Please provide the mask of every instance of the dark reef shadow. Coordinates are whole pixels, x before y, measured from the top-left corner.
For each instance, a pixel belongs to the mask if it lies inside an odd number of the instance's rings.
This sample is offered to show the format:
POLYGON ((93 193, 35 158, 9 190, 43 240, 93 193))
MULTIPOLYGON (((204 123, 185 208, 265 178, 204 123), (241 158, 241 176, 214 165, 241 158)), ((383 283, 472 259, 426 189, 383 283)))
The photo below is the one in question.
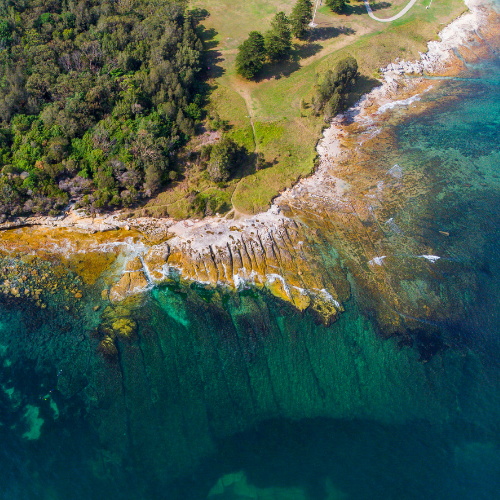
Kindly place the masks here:
MULTIPOLYGON (((359 499, 366 498, 375 499, 398 498, 402 491, 418 491, 411 498, 435 498, 450 489, 450 477, 456 480, 464 473, 453 461, 455 449, 470 440, 484 441, 484 430, 479 426, 459 421, 450 425, 446 432, 426 421, 416 420, 400 424, 388 424, 366 419, 332 419, 320 417, 298 420, 272 419, 256 424, 253 429, 218 440, 216 453, 208 459, 203 460, 195 476, 174 482, 171 491, 173 498, 185 498, 188 491, 192 498, 204 497, 222 475, 243 470, 250 484, 260 488, 299 488, 307 493, 307 498, 318 500, 331 498, 328 494, 329 484, 334 486, 348 498, 359 499)), ((498 487, 499 481, 494 472, 488 471, 483 476, 491 481, 487 488, 490 495, 498 487)), ((474 487, 475 472, 468 477, 474 487)), ((491 456, 485 453, 484 462, 491 456)), ((221 495, 216 498, 234 498, 221 495)))

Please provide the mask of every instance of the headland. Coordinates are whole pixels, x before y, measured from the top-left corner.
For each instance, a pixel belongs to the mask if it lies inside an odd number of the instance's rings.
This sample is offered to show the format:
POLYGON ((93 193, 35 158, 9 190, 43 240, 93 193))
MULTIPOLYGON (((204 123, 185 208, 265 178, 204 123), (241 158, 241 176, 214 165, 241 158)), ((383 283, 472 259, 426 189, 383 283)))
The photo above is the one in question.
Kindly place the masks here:
MULTIPOLYGON (((449 317, 460 313, 453 300, 453 289, 417 311, 408 291, 402 286, 401 274, 424 279, 439 257, 427 242, 406 240, 404 251, 414 257, 411 269, 392 262, 390 256, 402 252, 401 243, 391 237, 391 215, 411 197, 428 194, 432 188, 427 179, 417 176, 405 176, 397 164, 382 174, 370 168, 369 155, 384 148, 390 150, 394 140, 384 123, 398 124, 409 114, 427 111, 432 103, 420 104, 420 96, 441 84, 438 77, 459 76, 467 70, 467 63, 487 58, 498 37, 498 14, 476 1, 468 1, 469 11, 440 32, 441 42, 429 42, 429 50, 417 61, 396 61, 381 69, 382 84, 364 96, 344 114, 335 118, 318 144, 319 164, 315 172, 275 198, 270 209, 257 215, 235 219, 219 216, 196 220, 183 220, 144 218, 125 219, 120 213, 91 217, 71 209, 63 216, 21 218, 1 224, 0 250, 6 258, 29 262, 35 258, 54 262, 77 273, 85 283, 92 285, 102 278, 107 285, 102 291, 102 300, 114 303, 158 285, 175 281, 196 282, 208 287, 225 286, 234 289, 249 287, 265 288, 275 295, 294 304, 299 310, 312 309, 324 324, 332 323, 341 313, 354 290, 376 306, 377 316, 387 334, 401 329, 401 319, 422 321, 421 315, 449 317)), ((4 293, 19 292, 20 284, 8 269, 3 288, 4 293)), ((81 298, 81 289, 68 287, 73 297, 81 298)), ((36 282, 36 290, 28 290, 27 296, 35 296, 41 285, 36 282)), ((450 236, 444 227, 438 230, 441 238, 450 236)))

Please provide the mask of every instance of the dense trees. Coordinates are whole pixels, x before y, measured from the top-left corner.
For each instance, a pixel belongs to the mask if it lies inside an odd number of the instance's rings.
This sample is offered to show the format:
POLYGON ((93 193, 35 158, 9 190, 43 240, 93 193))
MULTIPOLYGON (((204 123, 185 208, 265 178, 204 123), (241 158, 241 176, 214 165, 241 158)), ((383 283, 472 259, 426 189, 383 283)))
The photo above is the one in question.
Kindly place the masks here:
POLYGON ((291 39, 292 37, 290 29, 290 23, 284 12, 278 12, 273 19, 271 23, 271 29, 266 32, 264 36, 265 52, 271 62, 273 62, 285 57, 289 52, 291 48, 291 39))
POLYGON ((350 56, 341 60, 336 66, 333 71, 331 70, 327 71, 317 88, 314 104, 315 110, 318 114, 323 109, 326 122, 334 116, 343 110, 347 100, 349 91, 354 85, 359 74, 357 60, 350 56))
POLYGON ((266 56, 266 52, 264 42, 264 37, 258 31, 254 31, 249 34, 248 40, 247 38, 239 48, 239 51, 236 60, 236 67, 238 74, 248 79, 252 78, 262 69, 266 56))
POLYGON ((308 24, 311 22, 313 15, 312 11, 313 7, 311 0, 298 0, 293 9, 290 17, 291 23, 292 33, 295 37, 300 39, 305 37, 307 33, 308 24))
POLYGON ((262 68, 266 60, 272 63, 285 58, 289 55, 292 45, 292 35, 298 38, 304 38, 307 32, 307 26, 312 18, 312 5, 311 0, 298 0, 289 19, 284 12, 278 12, 271 22, 271 28, 262 36, 258 31, 252 31, 247 39, 240 45, 238 54, 236 60, 236 67, 237 73, 246 78, 250 79, 257 75, 262 68))
POLYGON ((194 131, 194 123, 201 118, 202 97, 197 77, 201 67, 202 44, 196 33, 184 0, 26 0, 0 2, 0 212, 9 214, 39 212, 61 208, 72 197, 86 195, 85 201, 96 207, 127 205, 142 195, 151 195, 171 176, 171 155, 194 131))

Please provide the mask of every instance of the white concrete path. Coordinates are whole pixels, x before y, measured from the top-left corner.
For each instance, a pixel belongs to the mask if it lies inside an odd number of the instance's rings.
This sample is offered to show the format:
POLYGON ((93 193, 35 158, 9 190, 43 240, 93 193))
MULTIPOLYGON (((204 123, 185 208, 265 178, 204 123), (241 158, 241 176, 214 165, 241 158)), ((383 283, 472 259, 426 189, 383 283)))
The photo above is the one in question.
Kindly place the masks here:
POLYGON ((390 18, 386 18, 384 19, 376 17, 373 13, 368 0, 363 0, 369 16, 373 19, 380 22, 391 22, 401 17, 408 12, 413 5, 418 1, 416 0, 410 0, 410 2, 405 6, 403 10, 398 13, 397 15, 393 16, 390 18))

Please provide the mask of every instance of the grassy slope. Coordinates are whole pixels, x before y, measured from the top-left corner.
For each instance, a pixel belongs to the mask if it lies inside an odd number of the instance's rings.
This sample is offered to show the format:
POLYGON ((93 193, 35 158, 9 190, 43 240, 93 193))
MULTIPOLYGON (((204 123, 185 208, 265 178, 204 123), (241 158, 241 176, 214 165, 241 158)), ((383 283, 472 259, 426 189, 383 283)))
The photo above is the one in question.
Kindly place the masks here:
MULTIPOLYGON (((265 210, 273 197, 301 177, 311 173, 314 166, 315 146, 324 125, 321 117, 313 117, 309 109, 301 109, 301 99, 310 102, 318 75, 333 67, 341 58, 352 54, 358 61, 362 76, 355 95, 351 96, 353 101, 378 83, 373 77, 377 69, 398 57, 409 59, 418 58, 418 51, 425 51, 427 41, 435 38, 440 29, 465 10, 462 0, 444 0, 433 2, 430 9, 425 9, 430 0, 421 0, 402 18, 392 23, 379 23, 369 18, 362 3, 352 0, 343 16, 334 14, 325 6, 320 7, 316 19, 319 27, 312 31, 309 41, 296 43, 291 61, 265 70, 259 81, 246 81, 235 75, 234 64, 237 48, 252 30, 266 31, 275 13, 280 10, 290 13, 296 0, 192 0, 192 8, 207 9, 211 14, 202 23, 210 40, 212 61, 212 83, 216 89, 211 96, 211 105, 231 126, 230 135, 252 151, 261 152, 272 166, 257 172, 250 168, 243 169, 240 179, 235 179, 223 187, 214 187, 201 172, 195 175, 192 180, 180 184, 149 204, 167 206, 169 214, 179 217, 194 215, 185 198, 190 189, 206 192, 225 200, 220 205, 221 212, 232 203, 237 213, 249 214, 265 210), (252 121, 255 129, 255 143, 251 125, 252 121)), ((393 16, 406 4, 406 0, 394 0, 390 2, 379 2, 375 12, 381 18, 393 16)))

